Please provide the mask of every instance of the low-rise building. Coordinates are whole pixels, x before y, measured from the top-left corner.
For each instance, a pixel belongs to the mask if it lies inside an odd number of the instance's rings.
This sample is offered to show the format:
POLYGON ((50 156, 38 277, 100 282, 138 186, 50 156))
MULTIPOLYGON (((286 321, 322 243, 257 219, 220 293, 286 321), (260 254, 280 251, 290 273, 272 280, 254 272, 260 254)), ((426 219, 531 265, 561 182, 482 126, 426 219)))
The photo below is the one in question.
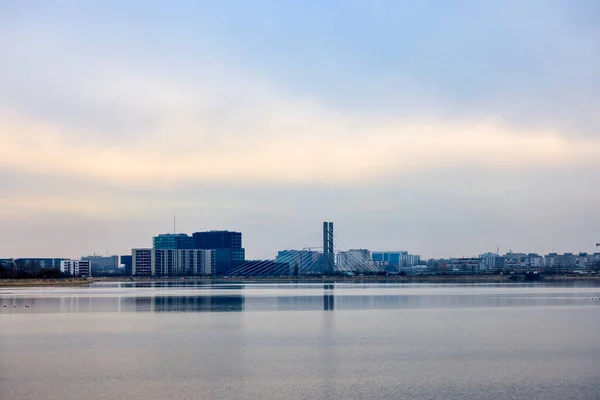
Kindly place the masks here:
POLYGON ((481 265, 480 269, 485 270, 494 270, 498 268, 500 263, 499 262, 499 254, 490 252, 486 252, 488 253, 481 254, 480 257, 481 261, 481 265))
POLYGON ((408 263, 408 257, 409 255, 407 251, 372 251, 372 260, 377 262, 384 266, 390 265, 394 266, 407 265, 408 263))
POLYGON ((33 265, 37 268, 41 268, 52 269, 52 268, 59 269, 61 261, 66 259, 64 258, 17 258, 13 259, 6 259, 18 266, 21 265, 26 266, 33 265))
POLYGON ((350 249, 352 250, 342 251, 337 254, 337 262, 336 262, 338 269, 343 270, 354 270, 359 271, 365 268, 371 261, 371 254, 369 250, 363 249, 350 249))
POLYGON ((476 273, 480 272, 481 268, 481 258, 452 258, 446 265, 446 272, 453 273, 476 273))
POLYGON ((132 274, 132 255, 121 255, 120 258, 120 263, 122 266, 124 271, 123 272, 124 275, 128 276, 132 274))
POLYGON ((409 254, 407 251, 374 251, 371 256, 374 264, 377 269, 381 269, 389 273, 408 272, 412 271, 412 267, 416 266, 421 264, 421 260, 420 255, 409 254))
POLYGON ((119 273, 119 255, 114 255, 104 256, 95 254, 81 257, 81 260, 85 260, 90 262, 93 269, 92 273, 96 276, 105 275, 113 275, 119 273))
POLYGON ((321 252, 310 250, 279 250, 275 260, 278 263, 287 264, 292 272, 297 267, 300 275, 323 273, 323 253, 321 252))
POLYGON ((60 268, 61 272, 69 276, 86 277, 91 277, 91 262, 88 260, 69 260, 62 260, 60 263, 60 268))

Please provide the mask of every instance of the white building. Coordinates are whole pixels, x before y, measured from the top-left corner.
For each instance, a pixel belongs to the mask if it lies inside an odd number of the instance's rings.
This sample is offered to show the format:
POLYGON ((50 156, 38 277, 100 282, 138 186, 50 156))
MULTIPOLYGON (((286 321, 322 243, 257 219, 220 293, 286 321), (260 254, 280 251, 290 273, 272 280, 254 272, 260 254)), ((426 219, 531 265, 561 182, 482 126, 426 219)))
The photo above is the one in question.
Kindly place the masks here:
POLYGON ((420 265, 421 262, 420 255, 408 254, 406 258, 406 264, 409 266, 415 266, 420 265))
POLYGON ((132 249, 132 275, 143 276, 183 276, 212 275, 216 273, 216 250, 187 249, 155 249, 145 248, 143 249, 132 249))
POLYGON ((91 277, 91 262, 87 260, 62 260, 60 263, 60 268, 61 272, 67 275, 72 276, 91 277))
POLYGON ((499 256, 497 253, 487 252, 488 253, 481 254, 480 257, 481 261, 481 265, 480 269, 485 270, 492 270, 498 267, 498 262, 499 256))
POLYGON ((536 254, 530 254, 529 257, 529 267, 533 268, 534 269, 540 269, 544 267, 544 259, 543 257, 536 254))

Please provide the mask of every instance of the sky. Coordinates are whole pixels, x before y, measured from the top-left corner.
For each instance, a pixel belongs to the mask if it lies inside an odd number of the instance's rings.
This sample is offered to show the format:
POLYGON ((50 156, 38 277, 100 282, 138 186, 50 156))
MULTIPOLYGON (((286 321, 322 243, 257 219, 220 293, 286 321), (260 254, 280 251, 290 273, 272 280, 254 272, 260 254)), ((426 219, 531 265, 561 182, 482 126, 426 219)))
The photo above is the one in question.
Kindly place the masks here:
POLYGON ((279 249, 319 246, 321 221, 334 221, 337 249, 406 250, 426 258, 471 256, 490 251, 545 252, 594 252, 600 239, 600 3, 595 0, 415 1, 390 0, 264 1, 38 1, 0 0, 0 257, 75 257, 93 253, 128 254, 133 247, 150 247, 153 235, 172 232, 174 214, 178 233, 222 229, 241 231, 248 259, 273 258, 279 249))

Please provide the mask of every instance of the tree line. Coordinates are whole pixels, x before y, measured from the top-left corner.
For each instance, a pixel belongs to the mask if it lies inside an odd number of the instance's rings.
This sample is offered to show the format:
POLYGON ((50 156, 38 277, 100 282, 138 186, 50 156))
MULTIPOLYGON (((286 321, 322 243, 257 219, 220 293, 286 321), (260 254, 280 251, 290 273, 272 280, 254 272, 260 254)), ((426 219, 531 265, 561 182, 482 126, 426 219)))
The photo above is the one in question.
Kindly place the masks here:
POLYGON ((26 262, 23 260, 17 260, 15 261, 11 260, 0 265, 0 279, 59 279, 67 276, 57 268, 40 267, 40 266, 32 260, 26 262))

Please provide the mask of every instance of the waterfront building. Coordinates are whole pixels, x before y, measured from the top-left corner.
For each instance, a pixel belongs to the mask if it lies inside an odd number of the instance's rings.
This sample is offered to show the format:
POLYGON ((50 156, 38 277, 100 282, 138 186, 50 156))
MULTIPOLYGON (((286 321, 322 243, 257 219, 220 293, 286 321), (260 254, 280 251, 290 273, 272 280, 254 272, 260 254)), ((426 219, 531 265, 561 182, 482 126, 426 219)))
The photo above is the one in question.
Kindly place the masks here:
POLYGON ((61 272, 65 274, 70 276, 85 277, 91 277, 91 262, 88 260, 72 260, 61 260, 60 264, 60 268, 61 272))
POLYGON ((372 254, 372 260, 379 262, 382 266, 388 265, 399 266, 403 264, 406 264, 408 256, 408 251, 373 251, 372 254))
POLYGON ((545 268, 553 268, 555 265, 557 261, 558 255, 557 253, 548 253, 544 258, 544 264, 545 268))
POLYGON ((152 257, 153 249, 143 248, 145 249, 132 249, 132 276, 154 276, 154 272, 152 266, 152 257))
POLYGON ((410 266, 419 265, 421 262, 420 255, 409 254, 407 251, 375 251, 371 253, 372 260, 377 262, 383 266, 410 266))
POLYGON ((588 263, 588 254, 583 252, 581 253, 579 253, 579 254, 576 261, 576 268, 579 269, 585 269, 588 263))
POLYGON ((408 254, 407 257, 407 264, 410 266, 416 266, 421 264, 421 262, 420 255, 408 254))
POLYGON ((226 275, 231 271, 243 265, 245 261, 245 250, 242 246, 242 233, 231 231, 208 231, 204 232, 197 232, 193 233, 193 249, 215 250, 216 266, 215 275, 226 275))
POLYGON ((574 253, 565 253, 562 255, 558 255, 556 258, 555 265, 560 271, 567 270, 575 268, 577 264, 578 256, 573 254, 574 253))
POLYGON ((81 257, 81 260, 85 260, 90 262, 93 268, 92 272, 94 276, 105 275, 114 275, 119 273, 119 256, 117 255, 106 256, 96 255, 90 255, 88 256, 81 257))
POLYGON ((289 266, 290 271, 293 271, 296 266, 298 266, 298 273, 303 275, 308 274, 322 274, 324 266, 323 263, 323 253, 317 251, 307 250, 282 250, 278 252, 275 261, 279 264, 285 264, 289 266))
POLYGON ((600 253, 594 253, 593 255, 589 255, 588 258, 588 268, 600 269, 600 253))
POLYGON ((120 256, 120 263, 123 267, 124 269, 123 274, 127 276, 133 275, 132 274, 132 255, 124 255, 120 256))
POLYGON ((192 236, 194 244, 194 248, 199 249, 209 249, 232 248, 238 249, 242 248, 242 232, 229 231, 225 230, 221 231, 213 231, 195 232, 192 236))
POLYGON ((477 257, 478 258, 454 258, 450 259, 446 266, 446 272, 455 273, 476 273, 480 272, 481 268, 481 259, 477 257))
POLYGON ((340 251, 337 255, 337 262, 336 262, 338 269, 342 270, 359 271, 363 271, 367 265, 370 270, 372 262, 370 250, 365 249, 352 249, 345 251, 340 251))
POLYGON ((499 255, 496 253, 489 252, 482 254, 479 256, 481 260, 481 269, 484 270, 492 270, 497 268, 499 255))
POLYGON ((153 237, 153 249, 194 249, 194 238, 186 234, 169 234, 160 234, 157 236, 153 237))
POLYGON ((19 266, 28 266, 33 264, 37 268, 56 269, 60 269, 61 261, 66 259, 64 258, 16 258, 14 259, 5 259, 7 264, 13 264, 19 266))
POLYGON ((427 260, 426 264, 429 270, 435 272, 441 270, 441 265, 443 261, 442 259, 437 259, 431 258, 427 260))
POLYGON ((131 274, 135 276, 183 276, 216 275, 216 250, 187 249, 132 249, 132 270, 131 274))
POLYGON ((586 267, 589 268, 596 268, 600 267, 600 253, 595 253, 591 254, 588 254, 587 259, 586 267))
POLYGON ((544 260, 543 257, 535 253, 530 253, 528 254, 527 263, 527 267, 531 269, 538 270, 542 268, 544 264, 544 260))

